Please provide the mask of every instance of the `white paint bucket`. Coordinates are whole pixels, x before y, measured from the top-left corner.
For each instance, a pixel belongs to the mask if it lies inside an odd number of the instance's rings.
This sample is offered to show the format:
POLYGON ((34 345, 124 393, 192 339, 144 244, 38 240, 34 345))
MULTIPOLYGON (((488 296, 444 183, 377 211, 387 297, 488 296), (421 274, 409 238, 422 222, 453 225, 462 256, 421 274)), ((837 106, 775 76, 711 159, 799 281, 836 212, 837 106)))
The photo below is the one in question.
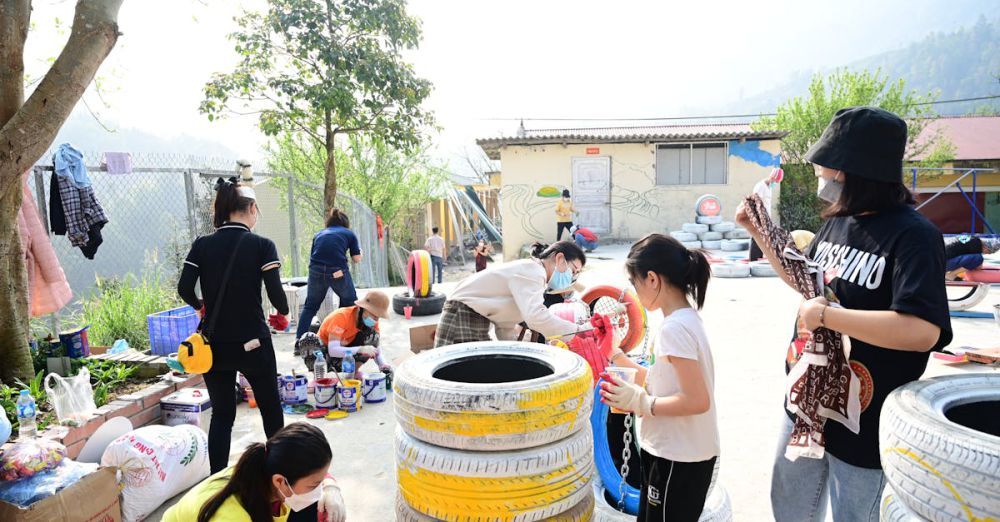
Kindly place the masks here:
POLYGON ((363 395, 365 403, 380 403, 386 401, 386 375, 380 371, 375 373, 365 373, 363 376, 363 395))
POLYGON ((339 409, 348 412, 354 412, 358 411, 362 385, 361 381, 353 379, 349 379, 337 385, 339 409))
POLYGON ((337 391, 336 380, 331 378, 323 378, 316 381, 313 394, 315 401, 317 407, 330 409, 337 407, 337 391))

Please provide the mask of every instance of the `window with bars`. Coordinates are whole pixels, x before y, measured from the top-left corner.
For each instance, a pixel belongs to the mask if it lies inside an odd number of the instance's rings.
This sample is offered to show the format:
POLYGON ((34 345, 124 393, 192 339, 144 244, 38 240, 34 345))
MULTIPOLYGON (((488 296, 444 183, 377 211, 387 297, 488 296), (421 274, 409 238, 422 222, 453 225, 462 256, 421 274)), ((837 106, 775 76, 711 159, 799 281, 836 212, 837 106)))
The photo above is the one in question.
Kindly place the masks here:
POLYGON ((713 185, 726 184, 728 180, 727 143, 688 143, 686 144, 662 144, 656 146, 656 185, 661 186, 694 185, 713 185))

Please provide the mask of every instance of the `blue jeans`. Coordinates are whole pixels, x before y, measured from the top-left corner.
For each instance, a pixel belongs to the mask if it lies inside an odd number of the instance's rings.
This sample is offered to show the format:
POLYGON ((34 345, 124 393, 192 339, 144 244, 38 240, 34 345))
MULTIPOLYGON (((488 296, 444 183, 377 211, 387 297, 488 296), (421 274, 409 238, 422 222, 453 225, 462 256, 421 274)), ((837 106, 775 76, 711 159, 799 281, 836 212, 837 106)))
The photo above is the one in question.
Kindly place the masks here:
POLYGON ((444 261, 442 257, 438 256, 431 255, 432 265, 432 269, 431 278, 432 282, 435 278, 435 273, 436 275, 437 283, 442 283, 443 275, 443 271, 444 261))
POLYGON ((584 238, 582 234, 576 234, 574 237, 576 244, 581 248, 585 250, 593 250, 597 248, 598 242, 596 241, 588 241, 584 238))
POLYGON ((771 502, 775 522, 821 522, 825 520, 828 501, 832 511, 833 519, 837 522, 878 522, 880 503, 886 480, 881 469, 862 468, 848 464, 827 453, 822 459, 800 457, 794 462, 784 457, 785 448, 793 426, 792 421, 783 413, 784 422, 772 475, 771 502))
POLYGON ((984 264, 984 258, 982 254, 967 254, 948 259, 946 263, 946 272, 950 272, 962 268, 969 270, 973 270, 978 268, 984 264))
POLYGON ((308 331, 311 323, 326 296, 329 288, 340 298, 340 308, 353 306, 358 297, 349 271, 338 267, 319 265, 311 265, 309 269, 307 296, 298 320, 296 332, 296 340, 308 331), (343 271, 343 277, 334 278, 333 274, 338 271, 343 271))

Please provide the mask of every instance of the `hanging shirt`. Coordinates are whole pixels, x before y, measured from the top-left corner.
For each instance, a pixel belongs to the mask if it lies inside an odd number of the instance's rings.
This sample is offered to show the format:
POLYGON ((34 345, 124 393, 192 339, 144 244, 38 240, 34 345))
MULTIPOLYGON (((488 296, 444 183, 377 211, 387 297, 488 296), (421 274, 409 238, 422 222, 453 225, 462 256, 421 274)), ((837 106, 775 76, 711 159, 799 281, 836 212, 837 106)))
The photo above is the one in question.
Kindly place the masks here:
POLYGON ((647 416, 639 419, 639 435, 641 447, 652 455, 677 462, 701 462, 720 455, 720 444, 714 394, 714 363, 702 322, 696 311, 691 308, 683 308, 672 313, 664 319, 654 347, 656 357, 647 374, 645 388, 650 395, 656 397, 667 397, 681 392, 680 383, 674 366, 667 357, 695 360, 702 375, 710 400, 709 410, 702 414, 679 416, 647 416))
POLYGON ((55 174, 66 179, 78 188, 90 187, 91 183, 84 161, 83 154, 68 143, 64 143, 59 146, 53 158, 55 174))
MULTIPOLYGON (((941 328, 939 339, 933 349, 938 350, 951 342, 952 336, 946 291, 943 283, 945 262, 942 236, 936 227, 912 208, 904 207, 871 215, 832 218, 824 224, 809 247, 808 256, 822 266, 828 284, 842 307, 855 310, 889 310, 915 316, 941 328)), ((859 434, 854 434, 839 422, 826 422, 824 431, 827 451, 839 459, 855 466, 875 469, 880 468, 878 441, 879 415, 887 395, 900 386, 918 379, 926 369, 929 353, 895 350, 872 345, 857 339, 850 339, 850 365, 860 382, 861 413, 859 434)), ((786 369, 796 363, 801 355, 793 338, 786 361, 786 369)))
POLYGON ((348 250, 351 256, 361 255, 358 239, 353 231, 343 227, 336 226, 323 229, 314 236, 310 258, 310 266, 332 266, 345 271, 349 269, 347 255, 348 250))

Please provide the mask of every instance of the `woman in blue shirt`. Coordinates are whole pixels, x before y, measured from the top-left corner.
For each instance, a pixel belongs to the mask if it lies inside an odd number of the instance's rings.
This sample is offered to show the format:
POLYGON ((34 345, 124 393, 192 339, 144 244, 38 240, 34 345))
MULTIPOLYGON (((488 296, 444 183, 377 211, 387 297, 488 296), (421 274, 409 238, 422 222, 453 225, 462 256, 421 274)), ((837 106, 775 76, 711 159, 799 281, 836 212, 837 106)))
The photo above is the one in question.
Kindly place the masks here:
POLYGON ((329 289, 333 290, 340 299, 339 307, 352 307, 357 299, 356 291, 348 266, 348 251, 353 263, 360 263, 362 256, 357 237, 350 227, 349 217, 339 209, 333 209, 328 217, 325 228, 314 236, 310 258, 307 296, 298 323, 296 334, 297 339, 309 330, 310 325, 329 289))

